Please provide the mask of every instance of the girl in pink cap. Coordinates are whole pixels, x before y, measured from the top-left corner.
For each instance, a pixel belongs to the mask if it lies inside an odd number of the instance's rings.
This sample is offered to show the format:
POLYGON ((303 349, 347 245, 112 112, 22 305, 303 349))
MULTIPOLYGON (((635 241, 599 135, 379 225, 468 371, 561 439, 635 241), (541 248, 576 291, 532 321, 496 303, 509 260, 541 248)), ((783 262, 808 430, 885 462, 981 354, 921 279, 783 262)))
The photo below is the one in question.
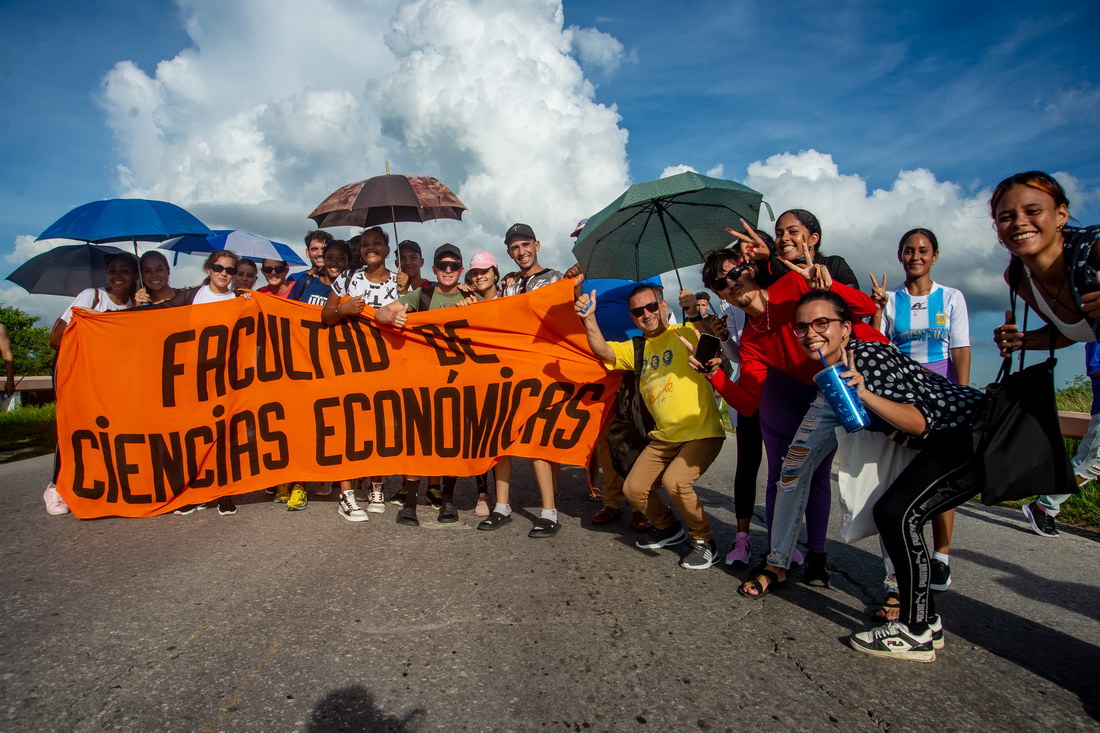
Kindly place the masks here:
POLYGON ((465 277, 465 284, 477 291, 484 300, 492 299, 501 296, 498 288, 499 274, 496 258, 490 253, 482 251, 474 254, 471 259, 465 277))

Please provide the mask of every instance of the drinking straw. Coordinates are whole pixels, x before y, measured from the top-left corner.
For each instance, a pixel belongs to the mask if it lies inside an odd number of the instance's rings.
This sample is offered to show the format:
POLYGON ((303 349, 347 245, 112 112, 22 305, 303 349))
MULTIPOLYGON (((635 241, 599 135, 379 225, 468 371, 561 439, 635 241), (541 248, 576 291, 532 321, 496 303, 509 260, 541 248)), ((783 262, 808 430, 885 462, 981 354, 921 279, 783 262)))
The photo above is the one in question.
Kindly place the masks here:
POLYGON ((821 349, 819 348, 817 351, 820 360, 825 368, 829 368, 829 364, 826 361, 825 357, 824 357, 821 349))

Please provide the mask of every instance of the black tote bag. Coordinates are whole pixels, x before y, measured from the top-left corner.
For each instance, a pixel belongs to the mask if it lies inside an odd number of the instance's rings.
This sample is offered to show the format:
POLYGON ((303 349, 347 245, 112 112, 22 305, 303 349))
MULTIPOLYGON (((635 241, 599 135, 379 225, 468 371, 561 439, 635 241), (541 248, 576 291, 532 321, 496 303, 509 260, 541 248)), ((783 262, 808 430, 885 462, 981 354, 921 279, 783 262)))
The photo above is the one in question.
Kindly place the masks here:
MULTIPOLYGON (((1024 353, 1021 349, 1019 371, 1012 373, 1011 356, 1005 358, 995 382, 986 387, 987 400, 974 425, 974 446, 984 478, 982 501, 987 506, 1007 501, 1020 500, 1039 494, 1077 494, 1078 488, 1063 442, 1056 400, 1054 370, 1057 360, 1054 356, 1055 334, 1052 330, 1049 357, 1041 363, 1024 368, 1024 353)), ((1014 318, 1018 288, 1022 275, 1023 263, 1014 259, 1009 268, 1011 312, 1014 318)), ((1026 332, 1028 311, 1025 304, 1024 328, 1026 332)))
POLYGON ((975 424, 975 447, 984 475, 982 501, 986 506, 1041 494, 1070 494, 1078 491, 1062 438, 1055 397, 1054 376, 1055 358, 1050 358, 1011 374, 1010 359, 1006 359, 997 380, 986 388, 987 401, 983 412, 975 424))

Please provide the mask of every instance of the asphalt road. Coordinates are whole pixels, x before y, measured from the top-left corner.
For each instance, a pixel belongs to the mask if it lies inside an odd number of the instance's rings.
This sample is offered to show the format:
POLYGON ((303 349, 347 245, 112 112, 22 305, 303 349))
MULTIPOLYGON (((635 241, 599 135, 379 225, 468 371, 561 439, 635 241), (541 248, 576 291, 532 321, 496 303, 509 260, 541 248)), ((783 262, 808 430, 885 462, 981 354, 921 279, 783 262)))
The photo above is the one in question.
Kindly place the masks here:
MULTIPOLYGON (((637 551, 627 525, 593 529, 587 519, 594 510, 576 468, 562 473, 563 530, 554 539, 527 539, 531 512, 493 533, 474 531, 472 481, 459 482, 461 523, 439 526, 430 507, 421 507, 421 528, 396 526, 393 511, 356 525, 338 517, 333 497, 315 499, 303 512, 288 512, 261 492, 239 497, 239 514, 223 518, 211 509, 188 516, 85 521, 46 515, 40 497, 52 459, 43 457, 0 465, 3 594, 0 729, 7 731, 457 731, 461 730, 800 731, 1097 730, 1100 718, 1100 542, 1083 532, 1046 540, 1030 533, 1018 512, 966 505, 956 523, 952 590, 937 596, 948 643, 933 665, 869 658, 846 647, 848 633, 869 626, 867 607, 881 595, 877 539, 829 546, 833 585, 828 591, 793 582, 782 592, 755 602, 736 595, 737 577, 721 566, 703 572, 679 569, 675 551, 637 551)), ((698 487, 725 547, 733 533, 731 486, 733 442, 698 487)), ((517 461, 516 507, 536 504, 526 461, 517 461)), ((755 523, 754 551, 764 551, 763 526, 755 523)))

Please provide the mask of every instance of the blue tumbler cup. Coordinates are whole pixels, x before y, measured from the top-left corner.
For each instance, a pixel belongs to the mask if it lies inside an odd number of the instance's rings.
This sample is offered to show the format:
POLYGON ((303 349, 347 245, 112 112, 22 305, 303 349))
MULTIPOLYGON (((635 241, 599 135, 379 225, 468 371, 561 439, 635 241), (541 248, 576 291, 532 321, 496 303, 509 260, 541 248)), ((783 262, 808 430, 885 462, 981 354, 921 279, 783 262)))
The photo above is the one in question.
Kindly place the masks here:
POLYGON ((840 377, 841 373, 847 371, 847 366, 841 363, 837 363, 824 369, 814 376, 814 380, 820 388, 843 426, 848 433, 856 432, 865 428, 869 423, 868 415, 861 401, 853 389, 840 377))

